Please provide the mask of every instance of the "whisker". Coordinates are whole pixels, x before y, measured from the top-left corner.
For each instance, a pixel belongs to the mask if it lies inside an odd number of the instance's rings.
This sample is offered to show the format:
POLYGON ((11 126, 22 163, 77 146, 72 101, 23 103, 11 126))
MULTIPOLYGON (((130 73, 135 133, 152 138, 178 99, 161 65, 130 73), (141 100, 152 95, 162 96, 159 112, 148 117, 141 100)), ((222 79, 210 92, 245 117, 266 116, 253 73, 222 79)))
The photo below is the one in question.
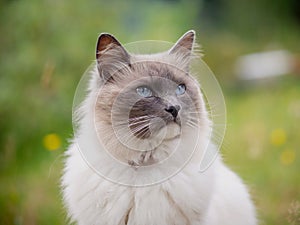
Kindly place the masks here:
POLYGON ((143 125, 135 127, 131 129, 132 133, 136 133, 145 128, 150 125, 148 124, 143 124, 143 125))
POLYGON ((157 116, 149 115, 146 115, 142 116, 129 118, 129 121, 134 120, 139 120, 145 118, 154 118, 157 116))
MULTIPOLYGON (((208 110, 208 115, 210 118, 223 117, 226 115, 224 114, 217 114, 214 112, 209 112, 208 110)), ((190 115, 199 115, 200 117, 201 113, 197 112, 189 112, 190 115)))
POLYGON ((146 120, 140 121, 138 121, 131 123, 130 121, 129 126, 130 127, 134 125, 145 123, 151 122, 150 121, 150 119, 146 120))
POLYGON ((192 121, 188 121, 187 124, 188 125, 193 128, 198 128, 199 126, 199 124, 192 121))
POLYGON ((144 132, 148 130, 144 128, 148 128, 146 127, 150 125, 148 124, 144 124, 146 125, 135 127, 137 128, 132 129, 132 131, 129 135, 128 138, 130 138, 126 140, 129 141, 127 142, 132 141, 132 139, 144 132))
POLYGON ((138 134, 137 133, 138 137, 142 138, 146 136, 147 132, 150 130, 147 129, 142 129, 138 134))
POLYGON ((140 126, 141 125, 147 124, 148 126, 150 123, 149 124, 150 120, 146 120, 144 121, 143 121, 139 123, 132 123, 128 124, 128 123, 121 124, 117 124, 118 126, 117 128, 121 130, 128 130, 129 127, 132 131, 134 128, 135 128, 140 126), (135 126, 136 124, 136 127, 135 126))
POLYGON ((133 121, 133 118, 125 121, 121 121, 117 123, 114 124, 119 125, 126 125, 130 123, 131 124, 133 124, 143 122, 149 121, 153 118, 149 118, 137 119, 135 117, 133 121))

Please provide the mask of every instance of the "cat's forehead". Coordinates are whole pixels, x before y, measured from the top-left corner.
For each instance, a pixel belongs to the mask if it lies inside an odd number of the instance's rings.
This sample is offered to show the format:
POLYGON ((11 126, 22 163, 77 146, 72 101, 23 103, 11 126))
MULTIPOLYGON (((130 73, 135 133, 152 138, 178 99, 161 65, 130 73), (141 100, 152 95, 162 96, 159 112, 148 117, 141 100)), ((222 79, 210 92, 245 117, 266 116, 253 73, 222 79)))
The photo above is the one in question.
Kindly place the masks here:
POLYGON ((141 77, 151 77, 154 79, 155 77, 159 78, 163 78, 163 79, 172 81, 178 83, 186 81, 185 76, 188 75, 184 71, 172 64, 157 62, 148 61, 146 62, 139 62, 132 65, 132 72, 141 77))

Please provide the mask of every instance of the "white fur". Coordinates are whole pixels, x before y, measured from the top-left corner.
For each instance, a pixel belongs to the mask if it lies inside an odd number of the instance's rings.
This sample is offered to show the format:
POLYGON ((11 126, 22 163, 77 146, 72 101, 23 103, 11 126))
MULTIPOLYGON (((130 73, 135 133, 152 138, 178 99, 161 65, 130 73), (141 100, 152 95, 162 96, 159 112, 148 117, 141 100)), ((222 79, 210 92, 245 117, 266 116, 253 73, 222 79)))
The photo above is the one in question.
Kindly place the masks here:
MULTIPOLYGON (((127 224, 132 225, 179 225, 183 224, 212 225, 226 224, 231 225, 256 225, 255 210, 245 186, 239 178, 223 164, 220 157, 203 173, 198 172, 199 168, 196 160, 192 160, 177 174, 164 182, 150 186, 142 187, 132 187, 116 184, 103 178, 90 168, 82 156, 78 148, 84 146, 88 148, 97 147, 97 136, 93 131, 91 115, 86 115, 81 121, 81 128, 67 151, 64 174, 62 180, 64 201, 68 210, 69 217, 80 225, 125 225, 126 217, 129 213, 127 224)), ((112 176, 134 176, 135 170, 129 167, 127 171, 123 171, 123 168, 110 164, 107 160, 103 160, 103 152, 93 156, 95 164, 106 168, 112 176)), ((86 111, 90 111, 91 104, 93 98, 92 93, 83 107, 86 111)), ((184 152, 186 149, 178 149, 177 152, 184 152)))
POLYGON ((91 224, 98 225, 123 225, 125 220, 124 218, 130 209, 128 224, 133 225, 149 225, 186 224, 217 225, 221 224, 226 225, 252 225, 256 224, 255 211, 246 188, 240 179, 221 162, 219 157, 210 168, 203 173, 198 172, 198 165, 189 165, 182 171, 169 180, 157 185, 145 187, 128 187, 115 184, 102 178, 91 169, 87 165, 81 156, 75 144, 73 144, 67 152, 68 156, 66 163, 65 173, 63 177, 64 195, 64 199, 71 219, 81 225, 91 224))

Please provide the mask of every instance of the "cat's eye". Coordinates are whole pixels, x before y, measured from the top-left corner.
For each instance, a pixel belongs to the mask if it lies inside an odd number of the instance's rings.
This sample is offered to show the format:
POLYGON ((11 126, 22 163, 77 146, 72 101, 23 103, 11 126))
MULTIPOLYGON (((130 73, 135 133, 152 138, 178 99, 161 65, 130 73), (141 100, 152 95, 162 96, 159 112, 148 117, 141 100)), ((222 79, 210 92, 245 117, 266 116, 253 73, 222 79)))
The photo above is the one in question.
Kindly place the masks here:
POLYGON ((185 84, 179 84, 177 87, 175 93, 176 91, 176 95, 181 95, 185 93, 186 89, 186 88, 185 84))
POLYGON ((142 97, 146 97, 144 98, 148 97, 151 97, 153 94, 150 88, 149 88, 145 86, 140 86, 142 87, 138 87, 136 90, 136 92, 142 97))

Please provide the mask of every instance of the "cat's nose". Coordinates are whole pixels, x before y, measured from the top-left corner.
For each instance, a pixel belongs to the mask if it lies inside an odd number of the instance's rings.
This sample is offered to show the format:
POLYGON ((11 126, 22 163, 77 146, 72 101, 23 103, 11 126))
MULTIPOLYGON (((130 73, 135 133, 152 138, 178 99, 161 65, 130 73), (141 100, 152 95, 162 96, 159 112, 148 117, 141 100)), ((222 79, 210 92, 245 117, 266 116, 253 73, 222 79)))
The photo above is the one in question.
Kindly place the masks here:
POLYGON ((178 105, 174 105, 176 106, 170 106, 164 110, 168 112, 175 118, 176 118, 180 109, 180 106, 178 105))

